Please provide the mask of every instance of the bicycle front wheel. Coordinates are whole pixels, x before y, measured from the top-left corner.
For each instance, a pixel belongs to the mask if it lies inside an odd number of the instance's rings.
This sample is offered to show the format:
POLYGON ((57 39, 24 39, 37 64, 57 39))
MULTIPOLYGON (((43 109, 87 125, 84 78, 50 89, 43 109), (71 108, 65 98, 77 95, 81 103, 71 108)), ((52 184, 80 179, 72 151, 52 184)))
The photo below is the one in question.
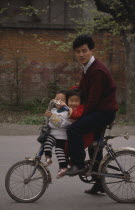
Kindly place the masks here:
POLYGON ((107 159, 103 165, 102 169, 102 173, 104 173, 109 174, 114 176, 115 174, 117 177, 118 178, 104 176, 104 177, 101 178, 103 187, 109 197, 118 202, 125 203, 131 203, 135 202, 135 152, 131 151, 118 151, 120 152, 116 152, 116 158, 119 163, 123 169, 125 173, 125 178, 123 175, 115 160, 114 160, 110 157, 107 159))
POLYGON ((35 172, 28 182, 27 179, 34 169, 34 161, 24 160, 14 164, 9 170, 7 173, 5 180, 5 186, 8 193, 11 198, 18 202, 29 203, 29 202, 33 202, 40 198, 42 196, 46 189, 48 185, 48 182, 47 175, 44 169, 39 165, 37 167, 35 172))

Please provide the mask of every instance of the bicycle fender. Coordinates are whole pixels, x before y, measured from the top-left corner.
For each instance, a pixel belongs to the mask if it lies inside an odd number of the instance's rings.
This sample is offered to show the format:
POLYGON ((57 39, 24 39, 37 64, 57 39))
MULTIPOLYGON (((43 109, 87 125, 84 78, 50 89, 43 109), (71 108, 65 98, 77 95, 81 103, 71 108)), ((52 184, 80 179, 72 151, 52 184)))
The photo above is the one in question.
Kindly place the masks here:
MULTIPOLYGON (((117 148, 119 149, 113 151, 116 153, 124 151, 128 152, 129 151, 135 152, 135 148, 127 147, 120 147, 122 148, 117 148)), ((101 171, 103 165, 110 156, 108 153, 107 153, 102 160, 99 166, 98 172, 102 172, 101 171)))

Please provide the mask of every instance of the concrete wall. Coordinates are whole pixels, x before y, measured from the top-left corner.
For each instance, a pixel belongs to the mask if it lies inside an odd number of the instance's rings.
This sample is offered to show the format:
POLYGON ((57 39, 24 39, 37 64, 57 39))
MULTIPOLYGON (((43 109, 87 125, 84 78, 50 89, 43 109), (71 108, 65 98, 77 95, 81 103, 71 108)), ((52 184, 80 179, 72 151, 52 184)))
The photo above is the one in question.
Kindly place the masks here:
POLYGON ((15 0, 9 1, 10 0, 5 0, 0 2, 0 8, 5 8, 5 11, 1 14, 0 15, 0 26, 2 27, 6 27, 27 28, 73 28, 75 24, 73 23, 75 22, 70 19, 76 18, 76 19, 81 17, 82 15, 82 9, 78 8, 74 8, 70 7, 68 3, 64 0, 22 0, 24 1, 19 0, 15 0), (28 12, 23 10, 20 8, 29 6, 29 5, 33 8, 37 9, 38 13, 32 14, 34 15, 28 15, 30 14, 30 10, 29 9, 29 14, 26 13, 28 12))

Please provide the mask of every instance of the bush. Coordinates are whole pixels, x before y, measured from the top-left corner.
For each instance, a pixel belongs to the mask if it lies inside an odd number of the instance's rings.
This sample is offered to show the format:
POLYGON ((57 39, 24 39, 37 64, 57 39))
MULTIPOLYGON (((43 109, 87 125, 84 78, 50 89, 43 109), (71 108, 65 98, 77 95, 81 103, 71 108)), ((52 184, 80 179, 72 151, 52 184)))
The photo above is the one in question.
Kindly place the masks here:
POLYGON ((48 106, 49 100, 47 97, 46 100, 35 99, 33 101, 25 103, 23 106, 24 111, 28 111, 34 114, 42 113, 46 111, 44 110, 46 110, 48 106), (42 101, 44 102, 42 104, 42 101))
POLYGON ((126 105, 123 101, 120 105, 119 103, 119 107, 118 114, 126 114, 126 105))

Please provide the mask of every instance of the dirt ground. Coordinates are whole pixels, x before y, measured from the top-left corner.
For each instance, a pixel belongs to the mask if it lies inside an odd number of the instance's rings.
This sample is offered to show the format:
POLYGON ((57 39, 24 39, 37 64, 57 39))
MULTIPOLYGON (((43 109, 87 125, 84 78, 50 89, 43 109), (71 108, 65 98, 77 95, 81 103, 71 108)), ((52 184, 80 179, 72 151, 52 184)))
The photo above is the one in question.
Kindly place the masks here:
MULTIPOLYGON (((40 127, 42 126, 38 125, 24 125, 9 123, 0 123, 0 135, 3 136, 22 136, 35 135, 39 135, 40 131, 40 127)), ((129 125, 131 126, 123 125, 114 125, 111 131, 111 134, 116 135, 125 134, 123 133, 128 132, 130 136, 131 135, 135 135, 135 125, 129 125)))
POLYGON ((9 136, 21 136, 34 135, 38 135, 40 132, 40 127, 42 126, 38 125, 27 125, 17 124, 13 123, 15 124, 9 123, 0 123, 0 135, 9 136))

